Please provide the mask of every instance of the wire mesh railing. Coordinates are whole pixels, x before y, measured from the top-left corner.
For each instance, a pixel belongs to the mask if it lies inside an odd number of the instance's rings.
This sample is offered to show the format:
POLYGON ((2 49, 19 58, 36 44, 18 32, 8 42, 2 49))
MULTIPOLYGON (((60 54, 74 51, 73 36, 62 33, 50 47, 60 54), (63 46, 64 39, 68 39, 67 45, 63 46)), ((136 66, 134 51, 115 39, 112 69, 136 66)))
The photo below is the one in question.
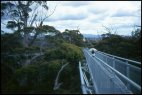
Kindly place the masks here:
POLYGON ((89 72, 90 72, 93 79, 94 87, 96 93, 118 93, 122 94, 127 93, 140 93, 141 91, 141 86, 140 88, 141 82, 141 69, 138 67, 134 66, 130 64, 128 64, 128 60, 126 60, 126 62, 119 60, 114 57, 106 55, 98 51, 96 52, 94 58, 91 54, 87 49, 84 49, 84 54, 86 58, 87 63, 89 68, 89 72))
MULTIPOLYGON (((141 65, 141 63, 139 62, 134 61, 127 59, 119 57, 105 53, 98 51, 94 54, 96 54, 96 56, 105 62, 109 65, 114 68, 122 74, 136 83, 140 86, 141 86, 141 68, 137 66, 135 66, 135 64, 141 65), (134 65, 132 65, 133 63, 134 65)), ((136 89, 135 87, 131 85, 126 81, 122 78, 120 76, 120 78, 123 82, 123 84, 124 82, 126 86, 127 84, 128 89, 129 89, 134 93, 140 93, 140 90, 136 89)))
POLYGON ((90 72, 93 78, 94 87, 96 94, 107 94, 105 93, 109 94, 120 93, 118 94, 126 93, 130 93, 132 92, 128 91, 124 84, 113 74, 107 70, 105 66, 102 65, 100 61, 99 61, 95 58, 92 57, 91 54, 88 54, 90 53, 84 50, 84 52, 87 62, 89 69, 90 72))

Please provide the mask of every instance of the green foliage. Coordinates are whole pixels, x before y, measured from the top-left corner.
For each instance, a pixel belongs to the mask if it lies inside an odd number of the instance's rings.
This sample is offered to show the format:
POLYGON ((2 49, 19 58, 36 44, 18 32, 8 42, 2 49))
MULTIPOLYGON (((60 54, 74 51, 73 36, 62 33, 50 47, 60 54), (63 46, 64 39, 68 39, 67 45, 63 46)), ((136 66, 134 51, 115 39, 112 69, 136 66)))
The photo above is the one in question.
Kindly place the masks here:
MULTIPOLYGON (((13 93, 18 94, 23 93, 27 94, 25 93, 53 93, 56 91, 53 91, 54 81, 56 77, 58 72, 61 67, 62 64, 60 64, 68 61, 64 60, 64 61, 59 60, 55 60, 53 61, 45 62, 38 65, 31 65, 18 69, 17 69, 12 78, 7 84, 6 88, 2 91, 6 91, 2 93, 13 93)), ((68 82, 71 80, 72 72, 71 68, 68 65, 67 68, 64 69, 64 72, 62 72, 62 76, 60 76, 60 81, 63 81, 65 86, 63 86, 63 89, 66 89, 66 86, 71 83, 68 82)), ((73 86, 72 84, 71 88, 73 86)))
POLYGON ((65 32, 62 33, 63 38, 66 40, 67 40, 68 43, 74 44, 78 46, 83 46, 83 36, 80 32, 79 30, 70 30, 66 29, 65 32))
POLYGON ((102 40, 98 41, 100 42, 95 42, 93 43, 95 48, 101 51, 112 54, 126 58, 134 60, 141 61, 141 31, 142 30, 138 29, 132 32, 132 36, 122 36, 114 34, 109 33, 105 34, 102 35, 102 40))
POLYGON ((7 26, 5 27, 10 28, 15 28, 17 26, 16 23, 17 22, 12 21, 8 21, 7 26))
MULTIPOLYGON (((3 86, 3 93, 11 93, 15 94, 28 93, 64 93, 69 92, 67 93, 72 93, 80 91, 79 77, 78 70, 78 64, 77 64, 80 59, 82 59, 83 54, 80 47, 76 46, 77 45, 66 43, 62 43, 61 45, 61 42, 65 42, 63 39, 58 36, 58 40, 60 40, 58 43, 55 38, 55 40, 53 40, 54 37, 51 38, 51 42, 53 42, 56 44, 57 48, 47 50, 45 55, 45 59, 38 60, 33 64, 26 67, 14 67, 15 65, 20 66, 17 64, 18 60, 24 59, 25 58, 18 56, 20 57, 16 58, 10 57, 9 60, 4 62, 4 64, 9 63, 6 65, 10 67, 9 69, 13 68, 16 69, 12 73, 9 80, 6 78, 9 78, 9 74, 10 74, 8 71, 8 76, 6 76, 2 77, 7 79, 7 80, 3 86), (54 81, 56 77, 58 72, 62 65, 63 64, 67 63, 67 62, 71 63, 65 68, 61 74, 60 81, 63 81, 64 83, 58 91, 53 91, 54 81), (14 59, 15 61, 10 61, 10 58, 14 59), (70 81, 75 81, 72 83, 70 83, 70 81), (76 85, 75 89, 74 86, 74 85, 76 85)), ((12 47, 12 52, 15 53, 21 54, 26 53, 34 53, 38 51, 39 49, 39 47, 34 47, 32 46, 27 48, 23 48, 23 47, 19 45, 20 46, 16 45, 18 46, 12 47)), ((7 38, 12 36, 10 34, 6 39, 5 37, 5 33, 4 36, 3 43, 5 38, 8 46, 11 42, 9 38, 7 38)), ((19 39, 18 37, 17 40, 12 40, 16 42, 20 40, 19 39)), ((5 60, 9 57, 4 58, 1 59, 5 60)), ((4 68, 3 71, 4 72, 5 72, 4 68)), ((8 49, 9 51, 9 46, 8 49)))
POLYGON ((83 58, 83 54, 81 50, 82 49, 77 46, 72 44, 67 43, 64 43, 60 44, 60 46, 56 49, 52 49, 54 50, 47 51, 45 59, 48 59, 46 60, 51 59, 53 60, 54 59, 65 59, 69 61, 70 62, 77 62, 83 58))
POLYGON ((15 5, 9 2, 2 3, 1 1, 1 16, 4 16, 5 14, 4 10, 9 7, 11 7, 15 5))
POLYGON ((82 49, 77 46, 72 44, 66 43, 62 43, 60 49, 61 51, 62 49, 61 54, 61 55, 65 55, 62 57, 66 59, 70 62, 73 62, 71 61, 76 62, 77 62, 83 58, 83 54, 81 50, 82 49))
POLYGON ((3 92, 4 89, 7 85, 6 84, 11 78, 13 74, 13 72, 11 68, 4 64, 1 64, 1 72, 2 70, 1 75, 1 87, 3 92))
MULTIPOLYGON (((45 55, 45 59, 41 59, 41 61, 37 60, 36 63, 29 65, 25 67, 20 68, 16 68, 12 75, 10 76, 9 75, 11 73, 7 72, 9 76, 5 76, 2 78, 6 78, 7 80, 3 86, 2 94, 3 93, 11 94, 10 93, 16 94, 20 94, 37 93, 41 94, 50 93, 80 93, 80 82, 78 70, 78 64, 77 64, 80 59, 82 59, 83 54, 82 53, 81 48, 73 44, 66 43, 62 43, 61 45, 56 48, 51 50, 52 49, 47 50, 45 55), (71 63, 61 72, 61 75, 59 81, 63 82, 63 84, 59 90, 55 91, 53 91, 53 88, 56 76, 62 65, 62 64, 69 63, 67 62, 71 63), (8 80, 7 78, 9 77, 11 78, 8 80), (72 81, 74 82, 69 82, 72 81)), ((27 50, 29 50, 29 52, 35 49, 37 47, 33 47, 29 48, 17 48, 16 47, 15 52, 21 53, 19 52, 24 52, 27 50)), ((3 69, 3 73, 5 73, 5 69, 4 71, 3 69)), ((8 66, 13 67, 13 66, 8 65, 8 66)))
POLYGON ((51 33, 56 33, 54 34, 61 33, 52 26, 47 25, 43 25, 42 28, 44 31, 51 33))
POLYGON ((133 39, 135 38, 136 39, 140 39, 141 37, 141 29, 137 29, 134 31, 132 31, 132 35, 133 39))
POLYGON ((14 94, 18 93, 16 94, 21 93, 26 93, 26 92, 31 90, 34 85, 36 84, 37 80, 37 75, 38 75, 36 66, 31 66, 27 67, 24 67, 20 69, 16 70, 16 71, 12 78, 7 84, 8 85, 10 85, 5 88, 5 92, 3 93, 16 93, 14 94))
POLYGON ((35 83, 36 85, 38 72, 37 69, 37 67, 35 66, 27 66, 29 67, 24 67, 18 70, 17 70, 15 75, 16 79, 20 86, 27 86, 25 87, 33 86, 35 83))
POLYGON ((6 33, 1 35, 1 51, 4 52, 12 52, 14 48, 18 47, 22 47, 21 40, 21 39, 18 33, 16 32, 12 34, 6 33))
MULTIPOLYGON (((26 94, 37 93, 41 94, 54 93, 79 93, 80 91, 80 86, 79 82, 80 82, 78 70, 78 61, 82 59, 83 58, 83 54, 80 47, 77 46, 83 46, 82 42, 83 37, 78 30, 68 30, 64 31, 67 33, 61 33, 56 29, 52 26, 47 25, 43 25, 42 26, 43 22, 41 22, 40 26, 35 28, 36 27, 28 27, 27 25, 27 21, 30 17, 29 12, 33 11, 35 11, 30 8, 33 3, 36 3, 48 10, 48 6, 46 6, 46 1, 25 1, 25 3, 21 1, 19 1, 17 5, 12 5, 18 8, 18 10, 12 9, 9 13, 8 15, 10 15, 16 20, 10 20, 7 24, 7 28, 15 29, 18 28, 14 33, 8 34, 6 33, 1 35, 1 41, 2 45, 1 50, 4 55, 1 57, 2 61, 1 60, 2 66, 2 93, 11 94, 26 94), (40 46, 34 47, 33 44, 37 37, 37 36, 42 33, 50 33, 54 35, 52 35, 46 36, 47 45, 48 43, 50 47, 51 48, 45 47, 43 47, 46 54, 42 57, 36 58, 36 61, 26 66, 23 65, 25 61, 27 61, 25 56, 17 55, 19 56, 8 56, 11 54, 26 54, 24 53, 30 54, 34 53, 39 52, 40 48, 40 46), (69 65, 65 67, 61 74, 59 81, 63 82, 63 84, 59 90, 55 91, 53 91, 54 82, 58 72, 61 68, 63 64, 67 64, 65 63, 70 63, 69 65), (30 38, 31 42, 29 40, 27 41, 29 46, 25 49, 22 44, 24 39, 25 39, 25 36, 28 38, 28 34, 32 32, 36 35, 32 38, 34 39, 30 38), (67 36, 72 39, 66 39, 65 36, 67 36), (22 33, 27 34, 27 35, 22 35, 24 34, 22 33)), ((2 9, 5 10, 7 5, 3 4, 2 9)), ((5 15, 3 10, 0 15, 2 16, 5 15)), ((40 41, 40 38, 37 40, 40 41)))

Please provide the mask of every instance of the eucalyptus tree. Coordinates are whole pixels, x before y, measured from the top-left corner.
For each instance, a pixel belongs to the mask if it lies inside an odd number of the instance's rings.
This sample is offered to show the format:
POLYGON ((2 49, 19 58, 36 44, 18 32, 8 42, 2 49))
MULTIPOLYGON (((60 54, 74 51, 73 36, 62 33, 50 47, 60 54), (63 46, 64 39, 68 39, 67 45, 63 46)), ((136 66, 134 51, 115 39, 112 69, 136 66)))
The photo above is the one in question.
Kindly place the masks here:
POLYGON ((83 46, 83 36, 80 32, 79 30, 71 30, 65 29, 65 30, 62 34, 63 38, 65 39, 72 44, 74 44, 78 46, 83 46))
MULTIPOLYGON (((30 33, 36 34, 40 34, 39 33, 35 33, 40 31, 44 21, 53 14, 57 6, 57 4, 55 7, 53 11, 48 16, 47 13, 49 9, 48 4, 47 6, 47 1, 4 1, 2 2, 1 3, 3 12, 2 10, 1 12, 1 16, 9 16, 7 24, 7 28, 16 29, 16 31, 19 31, 22 35, 23 33, 23 43, 24 47, 29 47, 29 45, 32 41, 30 43, 29 38, 30 33), (40 14, 42 12, 40 11, 44 11, 44 13, 40 14), (35 24, 36 26, 33 25, 35 24)), ((37 35, 33 35, 36 36, 33 38, 36 38, 37 35)))
MULTIPOLYGON (((43 22, 49 17, 53 14, 57 6, 57 4, 51 13, 49 14, 46 13, 49 11, 49 8, 47 4, 47 1, 2 1, 1 4, 1 10, 2 8, 1 14, 3 22, 3 24, 5 24, 7 28, 8 28, 12 29, 14 33, 12 34, 17 36, 17 34, 19 35, 20 39, 17 39, 17 41, 15 39, 7 38, 9 42, 6 44, 11 44, 13 41, 19 42, 19 41, 24 43, 22 43, 25 48, 21 47, 18 46, 14 48, 14 50, 17 50, 17 48, 23 48, 26 54, 25 55, 27 59, 25 61, 29 60, 28 59, 28 54, 32 52, 30 51, 29 50, 30 46, 32 46, 32 45, 39 34, 50 32, 49 31, 45 29, 49 29, 51 31, 53 27, 49 26, 48 27, 43 25, 43 22), (31 36, 31 32, 34 36, 32 39, 31 36), (6 20, 7 22, 8 23, 4 23, 6 20), (41 12, 44 11, 43 13, 41 12), (49 28, 50 27, 52 28, 49 28), (21 40, 22 38, 22 41, 21 40)), ((37 47, 40 47, 40 51, 42 48, 42 42, 41 40, 41 45, 37 47)), ((32 56, 34 57, 30 59, 32 59, 36 56, 32 56)), ((3 33, 2 29, 1 32, 3 33)), ((3 43, 4 45, 4 40, 3 43)), ((11 49, 13 50, 13 48, 11 49)))

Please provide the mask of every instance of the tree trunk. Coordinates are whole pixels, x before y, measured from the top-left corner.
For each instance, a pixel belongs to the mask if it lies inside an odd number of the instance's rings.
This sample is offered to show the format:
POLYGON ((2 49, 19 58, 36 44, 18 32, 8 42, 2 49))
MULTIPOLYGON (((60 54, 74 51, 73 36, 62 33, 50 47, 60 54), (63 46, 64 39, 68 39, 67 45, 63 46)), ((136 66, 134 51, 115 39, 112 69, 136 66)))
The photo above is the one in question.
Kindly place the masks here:
POLYGON ((28 38, 29 34, 28 36, 28 31, 25 31, 25 30, 27 27, 28 14, 27 16, 28 12, 29 3, 28 1, 26 7, 27 5, 26 9, 21 2, 22 1, 18 1, 20 7, 22 8, 23 20, 22 20, 22 17, 21 20, 23 21, 24 21, 24 35, 23 43, 24 47, 28 47, 28 38))

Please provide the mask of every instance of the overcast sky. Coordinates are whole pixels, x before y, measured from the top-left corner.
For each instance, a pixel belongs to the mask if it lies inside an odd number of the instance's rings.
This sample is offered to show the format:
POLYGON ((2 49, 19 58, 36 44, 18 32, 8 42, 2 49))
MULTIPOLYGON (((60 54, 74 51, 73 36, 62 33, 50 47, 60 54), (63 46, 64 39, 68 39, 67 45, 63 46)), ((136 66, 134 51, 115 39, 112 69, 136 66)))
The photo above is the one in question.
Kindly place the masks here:
MULTIPOLYGON (((78 26, 79 28, 81 33, 88 34, 99 34, 106 33, 105 28, 101 26, 104 26, 102 25, 109 27, 113 29, 113 31, 117 30, 117 34, 124 35, 130 35, 132 30, 134 29, 134 25, 141 25, 141 1, 48 1, 49 9, 49 13, 47 12, 49 15, 51 10, 52 11, 56 5, 57 4, 58 4, 56 9, 53 15, 48 18, 44 23, 45 24, 54 26, 54 27, 62 32, 66 29, 77 29, 78 26)), ((40 14, 42 17, 42 11, 41 9, 41 14, 40 14)))
MULTIPOLYGON (((141 25, 141 1, 69 1, 53 2, 53 1, 49 3, 54 5, 52 6, 54 6, 58 3, 59 3, 55 12, 45 23, 46 24, 52 25, 58 29, 62 31, 63 31, 66 29, 76 29, 78 25, 79 26, 81 33, 90 34, 100 34, 105 33, 105 28, 102 27, 102 25, 109 27, 111 27, 114 31, 117 30, 117 33, 121 35, 130 35, 132 30, 134 29, 133 25, 141 25)), ((51 4, 49 7, 50 8, 51 4)))

